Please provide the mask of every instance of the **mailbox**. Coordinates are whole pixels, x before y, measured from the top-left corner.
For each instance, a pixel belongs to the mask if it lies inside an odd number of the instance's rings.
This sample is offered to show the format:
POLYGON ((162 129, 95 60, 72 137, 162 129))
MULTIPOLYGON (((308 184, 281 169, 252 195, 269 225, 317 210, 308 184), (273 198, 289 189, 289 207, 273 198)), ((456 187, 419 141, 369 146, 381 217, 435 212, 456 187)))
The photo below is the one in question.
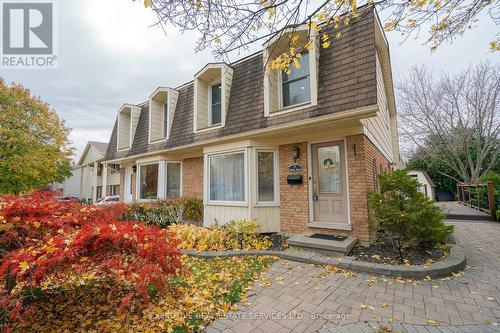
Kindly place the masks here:
POLYGON ((291 185, 302 184, 302 175, 300 174, 291 174, 287 176, 287 183, 291 185))

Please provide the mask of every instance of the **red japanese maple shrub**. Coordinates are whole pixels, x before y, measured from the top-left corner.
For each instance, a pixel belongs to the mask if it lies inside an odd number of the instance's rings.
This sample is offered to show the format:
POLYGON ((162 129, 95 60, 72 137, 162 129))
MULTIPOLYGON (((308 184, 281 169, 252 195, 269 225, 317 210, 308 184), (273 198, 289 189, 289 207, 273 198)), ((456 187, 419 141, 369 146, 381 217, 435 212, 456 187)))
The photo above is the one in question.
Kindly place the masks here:
MULTIPOLYGON (((182 265, 178 248, 179 241, 171 231, 135 222, 119 220, 128 207, 121 204, 105 206, 84 206, 76 202, 58 201, 53 194, 35 193, 24 197, 8 197, 0 199, 3 203, 3 208, 0 212, 0 226, 7 226, 0 236, 0 244, 4 249, 4 255, 0 261, 0 277, 3 277, 5 288, 0 291, 0 325, 4 324, 4 330, 8 330, 12 324, 21 320, 23 315, 28 309, 22 307, 22 296, 38 287, 45 282, 63 281, 72 272, 91 272, 100 278, 114 281, 119 286, 134 288, 137 294, 146 302, 149 298, 148 290, 153 287, 158 292, 165 291, 168 277, 178 274, 182 265), (23 292, 11 293, 16 284, 23 292)), ((131 299, 128 295, 124 303, 131 299)))

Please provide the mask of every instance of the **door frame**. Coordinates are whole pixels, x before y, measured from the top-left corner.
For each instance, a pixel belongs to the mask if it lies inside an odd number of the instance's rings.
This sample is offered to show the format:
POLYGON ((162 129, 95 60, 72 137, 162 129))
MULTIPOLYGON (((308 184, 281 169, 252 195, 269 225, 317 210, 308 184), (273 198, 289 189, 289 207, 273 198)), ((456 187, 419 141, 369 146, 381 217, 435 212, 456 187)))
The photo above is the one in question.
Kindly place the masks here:
POLYGON ((125 168, 124 183, 124 197, 123 199, 125 203, 131 203, 133 199, 133 193, 129 193, 132 191, 132 184, 131 177, 133 173, 133 166, 126 166, 125 168))
POLYGON ((349 173, 347 157, 348 159, 348 149, 346 137, 341 138, 307 142, 307 165, 308 169, 307 173, 308 181, 308 194, 309 216, 309 221, 307 227, 342 230, 352 230, 350 208, 349 173), (347 224, 341 223, 336 223, 314 222, 314 206, 312 197, 313 195, 313 184, 312 179, 313 175, 312 164, 312 145, 331 142, 335 142, 342 141, 344 144, 344 161, 346 186, 347 218, 347 224))

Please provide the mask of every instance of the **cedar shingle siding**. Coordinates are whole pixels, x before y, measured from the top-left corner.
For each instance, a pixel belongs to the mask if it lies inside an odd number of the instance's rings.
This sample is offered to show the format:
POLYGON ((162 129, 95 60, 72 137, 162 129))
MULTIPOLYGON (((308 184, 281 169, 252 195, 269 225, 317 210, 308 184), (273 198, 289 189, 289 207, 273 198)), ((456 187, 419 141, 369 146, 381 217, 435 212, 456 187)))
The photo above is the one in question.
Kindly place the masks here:
POLYGON ((334 40, 329 48, 320 50, 318 81, 318 102, 317 106, 284 114, 267 117, 264 116, 264 100, 263 83, 264 67, 262 53, 231 65, 234 69, 234 73, 225 127, 197 134, 193 134, 193 82, 178 89, 179 96, 172 124, 172 130, 169 140, 155 144, 148 144, 148 135, 149 117, 148 106, 143 106, 132 147, 127 151, 117 152, 116 146, 117 126, 115 122, 105 160, 112 160, 177 147, 198 141, 261 129, 286 123, 330 114, 376 104, 377 100, 376 83, 376 68, 374 26, 376 18, 372 9, 364 13, 347 27, 342 29, 340 39, 334 40))

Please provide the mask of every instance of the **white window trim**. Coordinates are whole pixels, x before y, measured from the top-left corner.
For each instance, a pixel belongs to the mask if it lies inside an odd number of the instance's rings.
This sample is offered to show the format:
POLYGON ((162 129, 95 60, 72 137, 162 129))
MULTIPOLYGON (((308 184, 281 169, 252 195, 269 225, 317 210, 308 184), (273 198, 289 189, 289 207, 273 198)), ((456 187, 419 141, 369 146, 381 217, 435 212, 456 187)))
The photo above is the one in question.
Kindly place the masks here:
POLYGON ((255 189, 254 194, 254 198, 255 206, 263 207, 270 206, 280 206, 280 199, 279 176, 279 153, 277 149, 256 148, 254 157, 255 163, 254 167, 255 169, 255 183, 254 185, 255 189), (274 201, 259 201, 258 198, 258 152, 270 152, 274 153, 273 159, 274 177, 274 201))
POLYGON ((168 199, 167 195, 168 179, 167 175, 168 171, 168 166, 167 168, 168 163, 176 163, 180 164, 180 188, 179 197, 182 197, 183 195, 183 162, 179 160, 166 160, 165 163, 165 176, 164 174, 165 182, 165 199, 168 199))
POLYGON ((278 92, 279 106, 279 110, 270 115, 274 115, 279 112, 284 113, 289 112, 292 110, 301 109, 310 106, 312 103, 312 90, 313 86, 311 82, 312 81, 311 72, 311 55, 308 50, 309 56, 309 72, 308 76, 309 76, 310 93, 309 100, 304 102, 299 103, 287 106, 283 106, 283 71, 280 71, 278 78, 278 92))
MULTIPOLYGON (((148 136, 148 143, 151 144, 166 141, 169 136, 169 128, 167 128, 166 136, 161 139, 152 140, 151 138, 152 132, 152 101, 154 97, 159 91, 157 92, 149 98, 149 107, 148 136)), ((169 120, 170 106, 170 94, 167 90, 166 92, 167 94, 167 98, 164 104, 164 105, 167 104, 167 123, 168 121, 167 127, 169 127, 169 123, 170 119, 169 120)), ((163 114, 164 116, 164 108, 162 111, 162 134, 163 136, 164 128, 164 123, 165 125, 163 114)))
POLYGON ((221 80, 220 80, 212 82, 208 86, 208 121, 209 125, 210 126, 206 127, 211 129, 215 127, 223 125, 222 124, 222 102, 223 104, 222 95, 222 85, 221 80), (221 103, 220 101, 221 109, 221 122, 219 123, 215 123, 214 125, 212 118, 212 92, 213 86, 218 85, 216 84, 221 84, 221 103))
POLYGON ((160 189, 160 174, 161 170, 160 163, 163 161, 159 160, 158 161, 154 161, 142 163, 138 163, 137 165, 136 178, 136 201, 141 202, 146 202, 155 201, 161 198, 159 197, 160 189), (141 183, 140 179, 141 179, 142 166, 150 165, 154 165, 155 164, 159 165, 158 166, 158 171, 157 190, 157 194, 156 198, 146 199, 142 199, 140 194, 141 190, 141 183))
MULTIPOLYGON (((278 79, 278 110, 270 112, 270 97, 269 92, 270 80, 268 72, 269 69, 265 68, 264 81, 264 116, 267 117, 281 115, 310 107, 317 106, 318 94, 318 66, 319 64, 315 55, 319 52, 319 42, 317 37, 316 39, 312 44, 312 48, 309 52, 309 69, 310 91, 310 101, 286 107, 282 107, 282 76, 279 72, 278 79)), ((264 61, 269 57, 268 49, 277 39, 277 38, 288 32, 284 30, 283 34, 279 35, 272 39, 264 45, 264 61)), ((309 30, 309 27, 305 26, 300 29, 296 31, 305 30, 309 30)), ((266 60, 263 64, 267 64, 266 60)))
POLYGON ((118 113, 117 132, 117 151, 126 151, 130 149, 132 145, 132 132, 133 128, 132 123, 132 111, 130 108, 130 118, 129 122, 130 122, 129 146, 124 148, 119 148, 120 134, 120 118, 121 114, 125 108, 125 106, 123 106, 118 113))
POLYGON ((219 152, 206 154, 204 166, 205 166, 205 196, 204 194, 206 204, 212 205, 233 206, 248 206, 248 165, 247 167, 248 159, 248 148, 238 149, 219 152), (212 200, 210 198, 210 158, 213 156, 220 156, 236 154, 238 153, 244 153, 244 201, 234 201, 212 200))
MULTIPOLYGON (((208 64, 194 76, 193 87, 193 133, 201 133, 218 129, 223 128, 225 125, 228 105, 227 101, 229 97, 227 92, 226 86, 232 84, 233 68, 229 65, 225 63, 217 63, 213 64, 208 64), (221 76, 219 80, 213 82, 217 82, 221 83, 221 124, 210 125, 202 129, 198 129, 198 106, 198 79, 207 69, 219 68, 221 72, 221 76), (227 76, 228 72, 230 75, 229 79, 227 76)), ((210 118, 210 101, 207 110, 210 118)), ((211 123, 211 119, 208 119, 208 122, 211 123)))

